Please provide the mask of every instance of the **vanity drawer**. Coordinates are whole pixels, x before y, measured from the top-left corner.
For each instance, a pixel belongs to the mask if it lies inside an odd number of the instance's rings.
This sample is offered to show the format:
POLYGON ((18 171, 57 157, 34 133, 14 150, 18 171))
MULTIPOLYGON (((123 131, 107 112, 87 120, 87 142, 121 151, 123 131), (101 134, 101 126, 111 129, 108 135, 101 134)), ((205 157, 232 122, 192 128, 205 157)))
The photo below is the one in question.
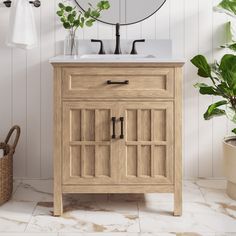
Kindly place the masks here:
POLYGON ((174 98, 174 68, 163 68, 149 67, 135 68, 131 67, 125 68, 121 68, 109 67, 105 68, 97 67, 82 67, 72 68, 63 68, 62 75, 62 94, 63 98, 141 98, 174 98))

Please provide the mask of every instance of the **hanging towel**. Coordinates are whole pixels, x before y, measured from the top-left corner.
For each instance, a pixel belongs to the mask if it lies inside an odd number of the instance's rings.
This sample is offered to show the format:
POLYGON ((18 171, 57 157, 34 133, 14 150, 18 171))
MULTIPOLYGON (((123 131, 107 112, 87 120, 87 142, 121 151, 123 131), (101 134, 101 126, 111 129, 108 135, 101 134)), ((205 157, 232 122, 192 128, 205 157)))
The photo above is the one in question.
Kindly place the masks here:
POLYGON ((31 4, 29 4, 29 0, 15 0, 13 3, 10 15, 9 25, 9 29, 7 39, 7 45, 11 47, 17 47, 25 49, 31 49, 35 47, 37 47, 37 36, 35 20, 33 10, 31 4))

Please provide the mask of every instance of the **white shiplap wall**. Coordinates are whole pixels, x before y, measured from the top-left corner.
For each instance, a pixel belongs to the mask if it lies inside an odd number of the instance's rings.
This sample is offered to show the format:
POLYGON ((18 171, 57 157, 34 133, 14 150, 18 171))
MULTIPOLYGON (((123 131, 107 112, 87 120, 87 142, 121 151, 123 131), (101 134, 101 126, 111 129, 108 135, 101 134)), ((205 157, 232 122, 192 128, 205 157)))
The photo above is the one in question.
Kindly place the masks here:
MULTIPOLYGON (((55 14, 59 0, 42 0, 42 7, 34 10, 37 21, 37 27, 39 38, 39 47, 29 51, 25 51, 18 49, 10 49, 5 46, 5 37, 8 27, 9 8, 0 8, 0 139, 4 138, 6 133, 13 124, 19 124, 22 129, 22 136, 14 160, 14 171, 15 177, 32 178, 52 178, 52 68, 48 62, 49 58, 62 53, 62 42, 66 33, 59 23, 55 14)), ((223 118, 219 118, 212 121, 204 121, 202 115, 208 104, 217 98, 199 96, 193 86, 199 79, 196 75, 196 71, 188 61, 197 53, 205 54, 210 60, 220 57, 223 52, 217 48, 225 41, 225 34, 223 24, 228 20, 225 16, 212 12, 212 6, 218 2, 214 0, 168 0, 158 13, 142 23, 122 28, 122 38, 166 39, 170 37, 173 41, 174 56, 180 58, 186 57, 184 85, 184 161, 185 177, 222 177, 222 168, 221 141, 223 136, 230 131, 232 125, 223 118)), ((79 37, 84 39, 97 38, 109 39, 114 37, 114 27, 98 23, 91 28, 79 32, 79 37)))

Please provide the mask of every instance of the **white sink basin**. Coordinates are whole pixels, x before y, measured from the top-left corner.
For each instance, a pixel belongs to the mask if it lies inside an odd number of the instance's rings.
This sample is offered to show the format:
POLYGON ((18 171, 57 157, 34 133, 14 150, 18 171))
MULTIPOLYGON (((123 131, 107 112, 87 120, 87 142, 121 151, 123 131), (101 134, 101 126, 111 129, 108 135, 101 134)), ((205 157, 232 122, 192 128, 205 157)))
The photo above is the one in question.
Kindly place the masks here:
POLYGON ((115 60, 124 59, 130 60, 135 59, 156 58, 154 55, 144 55, 142 54, 138 55, 122 54, 118 55, 112 54, 96 55, 97 54, 86 54, 79 57, 82 59, 110 59, 112 60, 117 59, 115 60))

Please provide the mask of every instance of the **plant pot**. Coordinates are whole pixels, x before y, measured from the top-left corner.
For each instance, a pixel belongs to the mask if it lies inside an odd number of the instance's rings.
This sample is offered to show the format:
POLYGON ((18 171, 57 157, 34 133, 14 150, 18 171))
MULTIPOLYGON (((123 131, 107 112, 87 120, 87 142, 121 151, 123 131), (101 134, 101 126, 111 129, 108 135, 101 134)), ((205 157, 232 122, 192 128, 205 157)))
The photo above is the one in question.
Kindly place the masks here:
POLYGON ((224 170, 225 176, 228 182, 227 183, 227 193, 229 197, 235 200, 236 200, 236 136, 232 136, 230 137, 226 137, 223 142, 224 163, 224 170))

